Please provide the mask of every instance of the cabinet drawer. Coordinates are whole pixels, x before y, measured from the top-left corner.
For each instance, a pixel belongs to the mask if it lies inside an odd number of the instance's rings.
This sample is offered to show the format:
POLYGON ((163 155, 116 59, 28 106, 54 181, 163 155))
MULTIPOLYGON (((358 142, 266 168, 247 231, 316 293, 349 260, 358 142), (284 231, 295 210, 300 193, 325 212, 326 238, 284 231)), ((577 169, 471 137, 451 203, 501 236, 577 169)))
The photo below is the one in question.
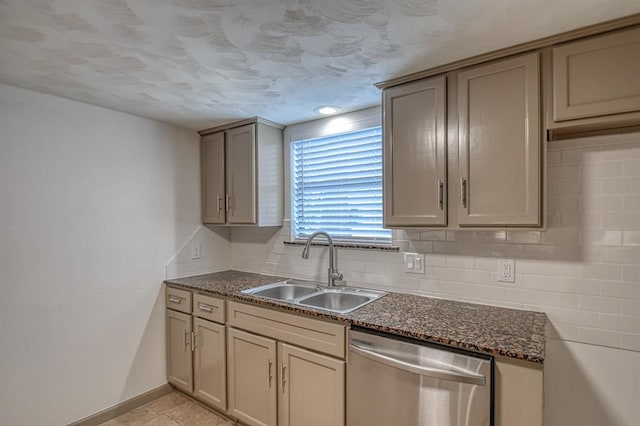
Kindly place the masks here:
POLYGON ((166 287, 166 307, 174 310, 190 314, 192 309, 191 301, 191 291, 183 290, 171 287, 166 287))
POLYGON ((228 321, 231 326, 239 328, 289 343, 344 359, 345 355, 345 326, 312 319, 296 315, 229 301, 228 306, 228 321))
POLYGON ((224 300, 212 296, 201 294, 194 294, 193 299, 193 314, 198 317, 224 324, 225 318, 224 300))

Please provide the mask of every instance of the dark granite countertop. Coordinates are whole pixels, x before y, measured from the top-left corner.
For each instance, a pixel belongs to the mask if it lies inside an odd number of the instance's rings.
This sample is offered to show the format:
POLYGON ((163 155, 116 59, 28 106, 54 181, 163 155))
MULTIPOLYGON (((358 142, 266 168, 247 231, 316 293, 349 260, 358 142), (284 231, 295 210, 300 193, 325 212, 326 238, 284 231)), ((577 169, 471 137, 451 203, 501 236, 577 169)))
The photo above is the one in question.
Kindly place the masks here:
POLYGON ((240 293, 245 289, 281 281, 288 278, 235 271, 225 271, 206 275, 166 280, 169 285, 255 303, 266 306, 279 307, 285 310, 330 319, 385 332, 479 352, 484 352, 541 364, 544 360, 546 314, 539 312, 519 310, 397 293, 391 293, 349 314, 340 314, 240 293))

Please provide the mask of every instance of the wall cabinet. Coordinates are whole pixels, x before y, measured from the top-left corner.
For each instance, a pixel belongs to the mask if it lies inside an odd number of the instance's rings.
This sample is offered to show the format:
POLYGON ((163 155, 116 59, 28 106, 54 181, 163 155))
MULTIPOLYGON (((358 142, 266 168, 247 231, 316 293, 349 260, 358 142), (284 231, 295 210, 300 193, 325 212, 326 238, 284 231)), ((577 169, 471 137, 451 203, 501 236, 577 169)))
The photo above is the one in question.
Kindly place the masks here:
POLYGON ((552 50, 552 91, 552 112, 549 122, 550 128, 557 129, 568 127, 582 126, 586 129, 593 128, 617 127, 629 125, 628 121, 640 123, 640 54, 640 28, 636 28, 597 36, 556 46, 552 50))
POLYGON ((542 170, 543 148, 540 124, 540 76, 539 53, 509 58, 440 76, 384 89, 384 143, 385 227, 436 226, 453 228, 476 227, 538 227, 542 225, 542 170), (447 77, 453 84, 447 85, 447 77))
POLYGON ((344 326, 234 302, 229 302, 229 313, 228 356, 229 414, 252 426, 342 426, 345 422, 345 395, 344 326), (340 359, 315 352, 297 345, 315 341, 321 350, 339 355, 334 337, 342 338, 340 359))
POLYGON ((540 126, 540 82, 539 53, 533 53, 463 70, 458 73, 458 167, 457 171, 460 195, 457 219, 459 226, 541 226, 541 187, 542 146, 540 126))
POLYGON ((201 141, 202 200, 203 224, 231 225, 282 226, 284 204, 283 193, 283 141, 282 126, 260 119, 255 119, 199 132, 203 135, 201 141))
POLYGON ((226 330, 224 324, 224 301, 207 295, 196 294, 192 296, 190 291, 167 287, 166 292, 167 307, 166 316, 167 376, 169 383, 202 401, 222 411, 226 410, 227 404, 226 369, 226 330), (188 307, 189 313, 185 313, 185 307, 188 307), (214 323, 211 319, 221 322, 214 323), (191 311, 193 301, 193 313, 191 311))
POLYGON ((440 76, 391 88, 384 91, 384 221, 385 227, 402 226, 445 226, 447 222, 447 209, 445 185, 447 180, 446 119, 446 76, 440 76))

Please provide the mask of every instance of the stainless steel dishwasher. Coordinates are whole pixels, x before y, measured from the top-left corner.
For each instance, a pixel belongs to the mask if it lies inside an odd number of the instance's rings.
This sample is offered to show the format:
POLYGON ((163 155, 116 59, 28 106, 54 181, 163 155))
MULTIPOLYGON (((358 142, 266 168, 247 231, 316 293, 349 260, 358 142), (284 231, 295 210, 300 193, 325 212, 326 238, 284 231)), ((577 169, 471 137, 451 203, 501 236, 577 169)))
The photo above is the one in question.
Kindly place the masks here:
POLYGON ((416 341, 378 333, 358 329, 349 331, 349 346, 347 376, 347 426, 493 426, 493 357, 488 355, 463 353, 459 350, 445 348, 416 341))

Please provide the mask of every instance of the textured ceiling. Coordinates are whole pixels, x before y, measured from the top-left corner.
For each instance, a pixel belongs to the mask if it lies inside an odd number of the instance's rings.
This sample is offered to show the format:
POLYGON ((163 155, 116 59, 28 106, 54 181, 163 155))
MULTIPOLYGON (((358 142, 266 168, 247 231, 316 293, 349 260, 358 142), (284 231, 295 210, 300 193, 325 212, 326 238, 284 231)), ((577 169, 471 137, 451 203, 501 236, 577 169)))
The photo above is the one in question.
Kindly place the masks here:
POLYGON ((258 115, 286 125, 316 117, 313 108, 328 104, 351 110, 378 104, 381 96, 373 83, 480 53, 626 15, 640 12, 639 0, 199 0, 0 0, 0 82, 198 129, 258 115))

